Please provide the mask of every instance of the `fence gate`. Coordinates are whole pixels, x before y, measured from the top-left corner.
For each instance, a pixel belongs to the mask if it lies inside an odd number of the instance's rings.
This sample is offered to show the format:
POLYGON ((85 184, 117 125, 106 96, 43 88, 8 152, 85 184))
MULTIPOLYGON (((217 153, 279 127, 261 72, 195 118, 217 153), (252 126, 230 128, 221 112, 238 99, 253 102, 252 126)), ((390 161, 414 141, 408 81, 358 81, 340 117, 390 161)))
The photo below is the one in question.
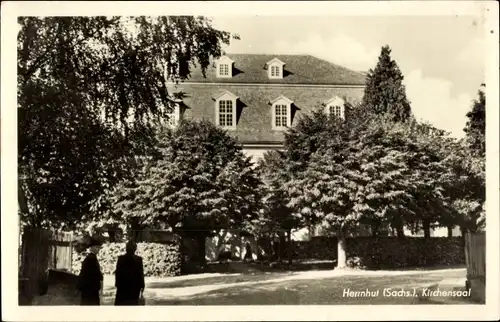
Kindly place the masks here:
POLYGON ((471 296, 476 300, 484 302, 485 300, 485 290, 486 268, 486 246, 485 233, 473 234, 467 233, 465 237, 465 252, 467 271, 467 281, 468 285, 471 289, 471 296))
POLYGON ((49 268, 67 271, 67 272, 71 272, 72 268, 73 239, 73 233, 56 233, 51 236, 50 245, 50 257, 49 268))
POLYGON ((19 274, 19 304, 29 304, 33 296, 45 292, 47 285, 47 277, 48 269, 59 269, 71 272, 72 262, 73 235, 70 233, 53 233, 52 231, 40 228, 26 227, 23 232, 21 239, 19 274))

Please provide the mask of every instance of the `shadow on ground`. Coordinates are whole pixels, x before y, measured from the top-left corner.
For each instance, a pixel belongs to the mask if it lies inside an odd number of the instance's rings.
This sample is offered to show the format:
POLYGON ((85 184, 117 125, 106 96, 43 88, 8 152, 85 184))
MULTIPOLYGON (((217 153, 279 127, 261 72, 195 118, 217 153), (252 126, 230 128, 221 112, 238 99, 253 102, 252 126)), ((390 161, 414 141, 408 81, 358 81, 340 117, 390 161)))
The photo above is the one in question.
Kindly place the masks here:
POLYGON ((332 278, 306 279, 308 280, 297 279, 278 281, 268 283, 264 282, 251 285, 235 286, 213 290, 192 296, 178 297, 172 297, 164 296, 164 300, 155 296, 150 297, 147 301, 147 305, 339 305, 359 305, 376 304, 380 305, 413 304, 475 304, 468 299, 460 298, 447 298, 438 300, 422 296, 422 289, 428 285, 436 284, 443 279, 442 274, 434 274, 417 274, 401 276, 340 276, 332 278), (411 292, 411 296, 388 296, 383 290, 406 290, 411 292), (362 291, 369 290, 377 295, 365 296, 346 296, 345 291, 362 291))

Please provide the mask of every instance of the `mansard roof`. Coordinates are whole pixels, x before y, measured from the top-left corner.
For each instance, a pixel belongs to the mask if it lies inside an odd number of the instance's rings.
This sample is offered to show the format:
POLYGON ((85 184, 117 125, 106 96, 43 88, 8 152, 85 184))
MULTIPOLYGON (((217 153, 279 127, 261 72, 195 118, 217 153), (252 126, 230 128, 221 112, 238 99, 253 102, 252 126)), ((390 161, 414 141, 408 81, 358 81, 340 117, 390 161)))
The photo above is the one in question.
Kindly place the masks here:
POLYGON ((210 64, 206 71, 206 78, 204 77, 198 64, 191 67, 191 76, 186 82, 221 83, 286 84, 337 85, 347 85, 364 86, 366 75, 361 73, 313 56, 307 55, 242 54, 228 54, 224 56, 234 61, 233 72, 233 76, 229 78, 217 78, 216 71, 216 65, 217 59, 211 59, 210 64), (270 79, 265 68, 266 64, 276 59, 285 63, 282 79, 270 79))

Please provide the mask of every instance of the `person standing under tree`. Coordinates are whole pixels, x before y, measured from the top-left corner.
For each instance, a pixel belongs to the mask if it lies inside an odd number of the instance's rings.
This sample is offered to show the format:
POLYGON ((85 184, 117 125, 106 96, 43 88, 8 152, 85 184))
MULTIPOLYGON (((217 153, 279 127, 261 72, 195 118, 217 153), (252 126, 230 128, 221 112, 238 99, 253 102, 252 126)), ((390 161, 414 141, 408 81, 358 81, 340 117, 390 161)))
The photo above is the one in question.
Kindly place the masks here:
POLYGON ((97 239, 91 238, 87 245, 90 249, 89 253, 82 263, 81 271, 79 275, 77 287, 80 292, 81 298, 81 305, 100 305, 100 295, 102 295, 103 285, 103 277, 97 257, 102 244, 97 239))
POLYGON ((135 255, 137 247, 136 243, 130 240, 126 245, 126 254, 119 256, 118 259, 115 274, 115 285, 117 289, 115 301, 115 305, 139 305, 139 299, 142 295, 145 287, 143 263, 142 257, 135 255))
POLYGON ((245 252, 244 261, 253 261, 253 257, 252 250, 251 246, 249 242, 247 242, 245 246, 245 252))

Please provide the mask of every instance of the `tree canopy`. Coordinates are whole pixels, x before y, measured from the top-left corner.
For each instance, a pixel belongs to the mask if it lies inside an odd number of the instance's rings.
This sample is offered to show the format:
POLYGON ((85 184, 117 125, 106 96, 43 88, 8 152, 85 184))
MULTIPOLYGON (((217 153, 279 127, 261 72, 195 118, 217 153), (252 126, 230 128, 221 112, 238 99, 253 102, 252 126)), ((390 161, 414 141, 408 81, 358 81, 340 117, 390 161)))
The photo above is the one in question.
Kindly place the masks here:
POLYGON ((190 234, 204 234, 208 231, 231 228, 239 228, 255 218, 260 208, 261 197, 259 193, 260 179, 249 158, 244 156, 236 141, 224 131, 207 121, 182 121, 176 130, 166 129, 159 133, 159 154, 147 161, 142 169, 133 180, 126 181, 115 191, 113 199, 114 214, 126 221, 135 221, 141 224, 162 224, 175 231, 190 234))
POLYGON ((406 95, 406 91, 403 82, 404 77, 399 68, 395 60, 391 59, 391 48, 387 45, 382 48, 377 64, 374 69, 370 69, 368 73, 362 104, 371 112, 377 114, 382 114, 389 113, 395 121, 400 121, 404 122, 408 120, 412 117, 411 107, 406 95))
POLYGON ((474 100, 471 110, 466 114, 467 120, 466 127, 463 129, 466 134, 466 139, 470 148, 481 156, 484 157, 486 150, 485 136, 486 120, 486 113, 485 109, 486 103, 486 96, 484 90, 485 85, 483 84, 481 89, 478 92, 478 98, 474 100))
POLYGON ((89 212, 95 202, 122 179, 128 176, 134 167, 136 155, 148 154, 146 148, 155 145, 151 125, 166 117, 165 111, 172 106, 173 96, 167 92, 167 82, 177 82, 188 78, 193 64, 199 64, 204 72, 209 63, 209 57, 222 55, 222 45, 229 42, 231 34, 212 28, 210 20, 202 17, 21 17, 18 21, 20 29, 18 36, 18 90, 19 150, 18 159, 20 179, 19 191, 23 222, 35 225, 70 225, 89 212))

